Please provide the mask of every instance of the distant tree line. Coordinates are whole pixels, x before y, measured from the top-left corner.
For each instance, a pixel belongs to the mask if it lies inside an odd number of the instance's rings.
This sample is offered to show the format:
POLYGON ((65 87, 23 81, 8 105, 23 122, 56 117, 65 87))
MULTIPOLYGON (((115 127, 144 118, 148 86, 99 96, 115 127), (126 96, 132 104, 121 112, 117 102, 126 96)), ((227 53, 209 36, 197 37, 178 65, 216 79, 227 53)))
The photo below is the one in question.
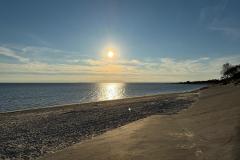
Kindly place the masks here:
POLYGON ((180 84, 214 84, 219 83, 219 80, 217 79, 212 79, 210 80, 196 81, 192 81, 180 82, 180 84))
POLYGON ((226 64, 223 64, 221 72, 221 78, 219 79, 214 79, 202 81, 190 81, 182 82, 180 83, 189 84, 218 84, 216 83, 226 84, 232 82, 236 83, 234 84, 239 84, 240 82, 240 64, 238 65, 233 65, 229 63, 224 63, 226 64))

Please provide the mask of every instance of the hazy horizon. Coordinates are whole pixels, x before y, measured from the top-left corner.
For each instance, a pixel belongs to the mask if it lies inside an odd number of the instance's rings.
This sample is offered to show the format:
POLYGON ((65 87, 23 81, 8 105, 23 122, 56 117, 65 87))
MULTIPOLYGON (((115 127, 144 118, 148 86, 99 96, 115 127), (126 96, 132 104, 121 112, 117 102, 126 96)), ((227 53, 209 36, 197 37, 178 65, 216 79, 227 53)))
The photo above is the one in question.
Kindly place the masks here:
POLYGON ((239 64, 240 60, 240 2, 236 0, 205 0, 201 1, 193 0, 186 0, 182 1, 174 0, 72 0, 33 1, 29 0, 16 1, 0 0, 0 82, 17 83, 82 83, 125 82, 141 83, 148 82, 170 82, 199 81, 219 78, 221 67, 224 63, 239 64))

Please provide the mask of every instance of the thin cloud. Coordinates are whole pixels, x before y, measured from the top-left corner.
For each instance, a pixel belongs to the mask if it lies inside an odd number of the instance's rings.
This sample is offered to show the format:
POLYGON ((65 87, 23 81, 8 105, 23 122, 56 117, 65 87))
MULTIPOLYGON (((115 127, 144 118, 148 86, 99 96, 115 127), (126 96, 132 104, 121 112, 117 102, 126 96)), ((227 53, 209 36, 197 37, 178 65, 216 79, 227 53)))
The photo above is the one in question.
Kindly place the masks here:
MULTIPOLYGON (((60 57, 60 61, 45 61, 40 58, 33 59, 20 56, 21 55, 29 56, 35 54, 39 55, 44 54, 41 52, 50 53, 59 53, 64 54, 64 51, 41 47, 26 47, 15 49, 4 47, 0 47, 0 55, 11 57, 25 63, 16 64, 8 63, 4 60, 0 62, 0 75, 5 75, 0 77, 6 77, 7 76, 15 77, 16 82, 20 74, 24 76, 28 75, 28 77, 37 75, 42 76, 50 75, 63 78, 64 76, 69 75, 82 78, 75 78, 80 79, 89 78, 96 81, 108 80, 117 79, 117 77, 124 78, 118 80, 133 81, 173 81, 196 80, 200 80, 216 78, 220 77, 221 65, 227 62, 234 64, 239 64, 240 60, 240 56, 238 55, 216 58, 202 57, 195 59, 190 59, 180 60, 167 57, 165 58, 141 60, 135 59, 117 59, 113 61, 105 59, 100 59, 85 57, 78 59, 69 59, 65 57, 60 57)), ((0 81, 5 81, 1 78, 0 78, 0 81)))
POLYGON ((28 62, 29 60, 30 59, 17 55, 17 53, 16 52, 8 48, 2 47, 0 47, 0 55, 1 55, 13 58, 19 60, 21 62, 28 62))
POLYGON ((57 76, 69 75, 77 77, 80 79, 86 78, 86 76, 91 79, 97 81, 108 80, 113 78, 111 77, 124 77, 126 81, 173 81, 196 80, 200 80, 216 78, 220 78, 220 70, 223 63, 229 62, 233 64, 238 64, 240 61, 240 56, 231 56, 227 57, 224 57, 212 59, 205 57, 194 59, 180 60, 169 58, 163 58, 156 60, 149 61, 131 60, 122 60, 122 61, 110 64, 103 62, 99 60, 95 60, 85 59, 89 63, 77 64, 50 64, 39 62, 32 62, 21 64, 14 64, 0 63, 1 70, 0 74, 9 75, 17 75, 17 73, 24 75, 39 75, 43 76, 46 75, 50 76, 51 75, 57 76), (129 64, 133 62, 137 63, 130 65, 129 64), (100 76, 102 78, 96 78, 100 76))
POLYGON ((228 0, 218 0, 216 4, 212 6, 208 6, 204 7, 200 10, 199 18, 201 23, 205 23, 209 25, 214 25, 220 21, 225 10, 228 4, 228 0))
POLYGON ((238 18, 234 16, 229 17, 227 13, 226 15, 226 8, 228 5, 229 1, 227 0, 220 0, 222 1, 217 1, 217 3, 216 4, 212 6, 208 6, 201 9, 199 16, 200 23, 201 23, 206 26, 207 29, 212 31, 222 33, 225 35, 234 39, 236 39, 240 38, 240 29, 238 25, 236 25, 236 23, 238 20, 238 18))
POLYGON ((23 46, 7 45, 3 45, 1 46, 0 47, 0 54, 6 56, 14 58, 22 62, 28 62, 26 61, 36 62, 55 63, 63 63, 61 64, 70 63, 77 63, 82 61, 82 59, 86 59, 90 57, 87 56, 75 51, 68 51, 62 50, 46 47, 26 46, 22 47, 23 46))
POLYGON ((226 27, 209 27, 210 29, 214 31, 218 31, 223 33, 228 36, 235 38, 240 38, 240 28, 226 27))

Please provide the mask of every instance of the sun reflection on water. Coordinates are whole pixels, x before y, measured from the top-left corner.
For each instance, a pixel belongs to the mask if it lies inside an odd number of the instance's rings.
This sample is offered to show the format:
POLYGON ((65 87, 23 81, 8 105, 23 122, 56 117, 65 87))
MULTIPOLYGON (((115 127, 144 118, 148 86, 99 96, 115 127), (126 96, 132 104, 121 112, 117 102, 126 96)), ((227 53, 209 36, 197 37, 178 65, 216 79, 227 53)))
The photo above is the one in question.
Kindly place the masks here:
POLYGON ((124 98, 124 88, 125 84, 123 83, 103 83, 99 84, 98 100, 111 100, 124 98))

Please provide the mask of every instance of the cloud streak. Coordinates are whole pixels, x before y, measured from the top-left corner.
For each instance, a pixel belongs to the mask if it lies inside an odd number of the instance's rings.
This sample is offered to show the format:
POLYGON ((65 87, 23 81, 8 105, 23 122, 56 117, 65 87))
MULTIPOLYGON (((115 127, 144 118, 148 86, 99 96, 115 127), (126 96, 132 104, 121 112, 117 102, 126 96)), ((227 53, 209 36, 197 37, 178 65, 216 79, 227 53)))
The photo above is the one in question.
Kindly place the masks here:
POLYGON ((4 47, 0 47, 0 55, 1 55, 12 58, 16 59, 21 62, 28 62, 29 60, 29 59, 18 55, 16 52, 8 48, 4 47))
MULTIPOLYGON (((20 56, 14 51, 8 48, 0 47, 0 55, 14 58, 25 63, 10 63, 0 60, 0 82, 4 82, 8 79, 14 81, 34 81, 40 82, 44 80, 47 81, 75 82, 84 81, 115 81, 138 82, 168 82, 192 80, 203 80, 215 78, 220 78, 220 71, 222 64, 228 62, 234 64, 238 64, 240 61, 240 55, 235 55, 217 58, 202 57, 195 59, 188 59, 182 60, 170 58, 169 57, 149 60, 131 59, 120 59, 112 61, 106 60, 107 59, 87 58, 74 59, 62 58, 61 62, 58 61, 53 63, 24 57, 20 56), (36 79, 33 77, 39 77, 36 79)), ((24 52, 24 49, 20 49, 20 52, 28 53, 29 54, 29 50, 33 50, 35 48, 27 48, 28 52, 24 52)), ((40 52, 45 49, 39 49, 40 51, 30 53, 42 54, 40 52)), ((64 52, 59 50, 54 50, 57 52, 64 52)))
POLYGON ((223 33, 228 36, 235 38, 235 39, 240 38, 240 28, 226 27, 209 27, 210 29, 214 31, 218 31, 223 33))
POLYGON ((229 14, 227 14, 226 8, 228 5, 229 1, 227 0, 221 0, 216 2, 216 4, 212 6, 208 6, 201 9, 199 17, 201 23, 205 25, 206 25, 207 29, 211 30, 212 31, 222 33, 227 36, 236 39, 240 38, 240 30, 239 25, 235 22, 238 22, 238 17, 234 14, 232 14, 236 16, 229 16, 229 14))

